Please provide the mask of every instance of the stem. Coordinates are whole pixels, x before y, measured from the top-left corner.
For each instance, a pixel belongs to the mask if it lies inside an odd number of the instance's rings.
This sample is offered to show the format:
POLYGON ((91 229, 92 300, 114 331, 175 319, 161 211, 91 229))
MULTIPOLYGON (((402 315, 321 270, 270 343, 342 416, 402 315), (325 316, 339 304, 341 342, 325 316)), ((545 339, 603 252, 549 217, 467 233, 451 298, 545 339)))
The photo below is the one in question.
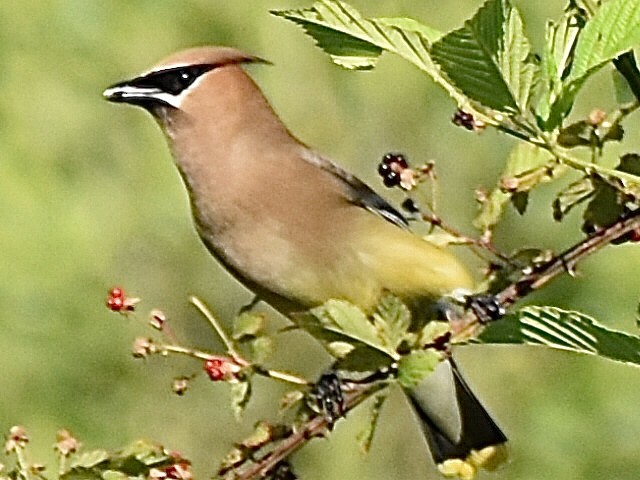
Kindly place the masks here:
MULTIPOLYGON (((619 238, 632 231, 640 228, 640 209, 628 216, 605 228, 573 246, 544 264, 535 268, 532 272, 524 275, 515 282, 509 285, 496 295, 497 300, 504 306, 508 307, 532 292, 539 289, 561 274, 567 272, 573 272, 577 263, 619 238)), ((453 328, 456 341, 463 341, 476 335, 482 324, 473 313, 469 312, 460 318, 453 321, 453 328)))
MULTIPOLYGON (((244 470, 236 473, 232 480, 247 480, 264 477, 280 462, 286 458, 303 445, 311 438, 323 435, 327 430, 327 418, 323 415, 318 415, 301 426, 293 433, 282 441, 275 449, 263 457, 257 462, 244 470)), ((351 390, 345 396, 345 414, 368 398, 382 387, 380 384, 370 384, 362 385, 350 384, 351 390)))
MULTIPOLYGON (((243 367, 251 366, 257 374, 270 378, 299 386, 306 386, 310 383, 305 379, 290 373, 277 370, 268 369, 252 364, 240 356, 232 357, 236 363, 243 367)), ((213 360, 217 359, 228 360, 224 356, 211 354, 176 345, 167 344, 158 346, 165 352, 169 352, 184 355, 201 360, 213 360)))
POLYGON ((302 386, 306 386, 310 384, 307 380, 292 374, 285 372, 276 370, 264 369, 261 367, 255 366, 255 372, 260 375, 277 380, 283 381, 284 382, 302 386))
POLYGON ((30 480, 32 476, 31 476, 28 463, 24 456, 24 450, 21 446, 16 446, 15 450, 16 459, 18 467, 19 473, 25 480, 30 480))
MULTIPOLYGON (((185 355, 190 357, 195 358, 202 360, 226 359, 227 358, 220 355, 216 355, 207 353, 176 345, 164 344, 159 346, 163 351, 185 355)), ((237 362, 244 366, 248 365, 248 362, 244 361, 243 359, 234 357, 233 359, 237 362)))
POLYGON ((228 354, 236 360, 240 360, 244 361, 241 356, 236 350, 231 340, 227 335, 222 327, 206 305, 198 298, 194 296, 190 296, 190 301, 203 315, 210 323, 224 344, 228 354))

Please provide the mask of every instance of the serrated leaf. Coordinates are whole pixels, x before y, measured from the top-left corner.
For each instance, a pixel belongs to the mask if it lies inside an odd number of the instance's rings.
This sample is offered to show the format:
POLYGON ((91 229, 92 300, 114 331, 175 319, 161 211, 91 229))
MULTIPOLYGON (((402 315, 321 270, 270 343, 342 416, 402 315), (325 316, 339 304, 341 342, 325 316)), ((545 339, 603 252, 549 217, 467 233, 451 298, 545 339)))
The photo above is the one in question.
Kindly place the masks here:
POLYGON ((552 106, 553 110, 561 113, 555 117, 561 117, 567 114, 570 110, 576 95, 585 81, 602 66, 640 43, 640 0, 609 0, 603 4, 586 24, 577 41, 571 70, 569 76, 563 83, 562 92, 552 106))
POLYGON ((370 450, 377 426, 381 410, 387 397, 386 394, 379 394, 375 396, 369 409, 368 416, 365 429, 358 434, 357 440, 363 453, 367 454, 370 450))
POLYGON ((383 296, 377 306, 373 316, 374 325, 378 332, 378 336, 387 347, 389 351, 395 352, 402 342, 406 339, 411 322, 411 313, 407 306, 395 295, 388 294, 383 296))
POLYGON ((620 362, 636 365, 640 365, 640 337, 605 327, 589 316, 579 312, 544 306, 527 306, 488 326, 472 343, 523 344, 545 346, 551 348, 598 356, 620 362))
POLYGON ((550 180, 548 165, 551 159, 550 154, 544 150, 527 143, 519 143, 512 150, 507 161, 504 172, 501 176, 501 183, 506 179, 515 179, 516 186, 513 191, 505 192, 501 186, 496 187, 489 195, 487 199, 482 205, 481 211, 474 221, 474 226, 483 232, 492 229, 499 221, 503 214, 504 207, 511 199, 514 193, 528 191, 540 183, 550 180))
POLYGON ((511 6, 507 0, 489 0, 481 8, 463 27, 448 34, 432 45, 431 54, 454 84, 469 97, 493 109, 508 112, 520 111, 524 112, 527 108, 528 100, 537 67, 531 60, 529 42, 524 34, 522 21, 518 11, 511 6))
POLYGON ((330 300, 321 306, 311 309, 310 313, 318 319, 325 329, 364 344, 389 354, 393 354, 384 343, 378 335, 377 330, 369 320, 362 310, 346 301, 338 300, 330 300))
POLYGON ((439 68, 433 63, 429 50, 430 45, 443 34, 410 18, 365 18, 355 9, 346 3, 334 0, 323 0, 314 3, 311 8, 274 11, 270 13, 291 21, 302 27, 332 59, 337 64, 348 69, 369 69, 373 68, 382 52, 387 51, 398 55, 415 65, 430 76, 435 82, 444 88, 459 105, 464 105, 469 102, 441 73, 439 68))
POLYGON ((245 409, 251 397, 252 390, 250 381, 246 380, 231 384, 231 401, 232 403, 231 408, 236 419, 240 420, 245 409))
POLYGON ((567 11, 558 22, 546 22, 545 46, 543 51, 540 80, 540 98, 536 108, 536 112, 542 127, 547 131, 553 130, 559 125, 567 112, 560 109, 558 104, 553 111, 552 107, 562 93, 563 80, 567 75, 572 62, 575 47, 580 29, 580 15, 572 8, 567 11))
POLYGON ((592 18, 587 22, 578 39, 571 71, 567 82, 576 82, 592 73, 599 67, 623 53, 640 44, 640 0, 610 0, 603 3, 592 18))
POLYGON ((398 382, 405 388, 412 388, 419 384, 422 380, 434 371, 437 366, 442 360, 442 354, 436 350, 430 349, 424 350, 416 350, 402 357, 398 363, 398 382))
POLYGON ((294 22, 303 27, 307 34, 316 40, 319 47, 329 54, 334 62, 346 68, 355 69, 369 69, 374 67, 380 54, 385 50, 412 56, 424 56, 417 51, 409 53, 416 48, 411 45, 416 39, 403 38, 397 34, 403 32, 416 34, 426 41, 431 41, 439 36, 439 32, 411 19, 396 18, 380 19, 366 19, 354 8, 344 2, 329 0, 315 2, 310 8, 289 10, 273 11, 271 13, 294 22))

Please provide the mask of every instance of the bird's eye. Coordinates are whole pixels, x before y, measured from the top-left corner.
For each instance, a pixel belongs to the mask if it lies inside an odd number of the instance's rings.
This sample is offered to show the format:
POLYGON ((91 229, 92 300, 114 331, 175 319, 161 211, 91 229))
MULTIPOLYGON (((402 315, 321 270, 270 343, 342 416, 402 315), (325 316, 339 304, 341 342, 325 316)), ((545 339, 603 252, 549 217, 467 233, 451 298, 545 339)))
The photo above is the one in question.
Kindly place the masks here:
POLYGON ((178 95, 189 86, 200 76, 214 67, 211 65, 193 65, 195 66, 182 67, 169 69, 151 73, 137 80, 136 85, 140 87, 155 88, 172 95, 178 95))

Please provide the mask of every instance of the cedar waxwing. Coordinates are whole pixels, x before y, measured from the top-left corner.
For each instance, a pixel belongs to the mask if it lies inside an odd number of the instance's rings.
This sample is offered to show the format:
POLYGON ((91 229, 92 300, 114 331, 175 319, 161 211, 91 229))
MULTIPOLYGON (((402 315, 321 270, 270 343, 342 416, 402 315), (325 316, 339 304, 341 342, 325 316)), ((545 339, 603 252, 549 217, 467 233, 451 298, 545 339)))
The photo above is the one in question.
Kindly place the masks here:
MULTIPOLYGON (((410 232, 402 215, 359 179, 297 140, 286 128, 254 82, 243 70, 243 65, 264 61, 231 48, 201 47, 177 53, 136 78, 112 86, 103 93, 107 100, 138 105, 151 113, 163 131, 188 192, 197 232, 208 249, 240 282, 284 314, 301 311, 333 299, 344 299, 370 312, 383 292, 392 292, 414 308, 432 303, 455 290, 473 288, 472 279, 463 266, 448 252, 425 241, 410 232)), ((453 361, 445 361, 409 395, 423 423, 429 447, 436 463, 478 455, 496 456, 507 440, 463 380, 453 361)))

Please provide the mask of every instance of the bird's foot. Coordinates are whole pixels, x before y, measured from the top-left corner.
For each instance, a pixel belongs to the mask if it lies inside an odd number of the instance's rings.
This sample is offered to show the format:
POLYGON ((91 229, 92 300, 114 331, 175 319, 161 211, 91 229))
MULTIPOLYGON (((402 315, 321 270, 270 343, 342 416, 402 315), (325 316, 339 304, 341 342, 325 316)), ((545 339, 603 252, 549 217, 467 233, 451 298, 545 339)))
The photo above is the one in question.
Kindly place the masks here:
POLYGON ((331 371, 322 375, 314 387, 311 394, 315 401, 321 413, 325 416, 329 430, 333 430, 334 423, 344 415, 345 403, 342 382, 335 372, 331 371))
POLYGON ((504 306, 495 295, 486 293, 480 293, 466 296, 465 301, 465 308, 470 309, 482 324, 486 324, 501 318, 506 314, 506 310, 504 306))

